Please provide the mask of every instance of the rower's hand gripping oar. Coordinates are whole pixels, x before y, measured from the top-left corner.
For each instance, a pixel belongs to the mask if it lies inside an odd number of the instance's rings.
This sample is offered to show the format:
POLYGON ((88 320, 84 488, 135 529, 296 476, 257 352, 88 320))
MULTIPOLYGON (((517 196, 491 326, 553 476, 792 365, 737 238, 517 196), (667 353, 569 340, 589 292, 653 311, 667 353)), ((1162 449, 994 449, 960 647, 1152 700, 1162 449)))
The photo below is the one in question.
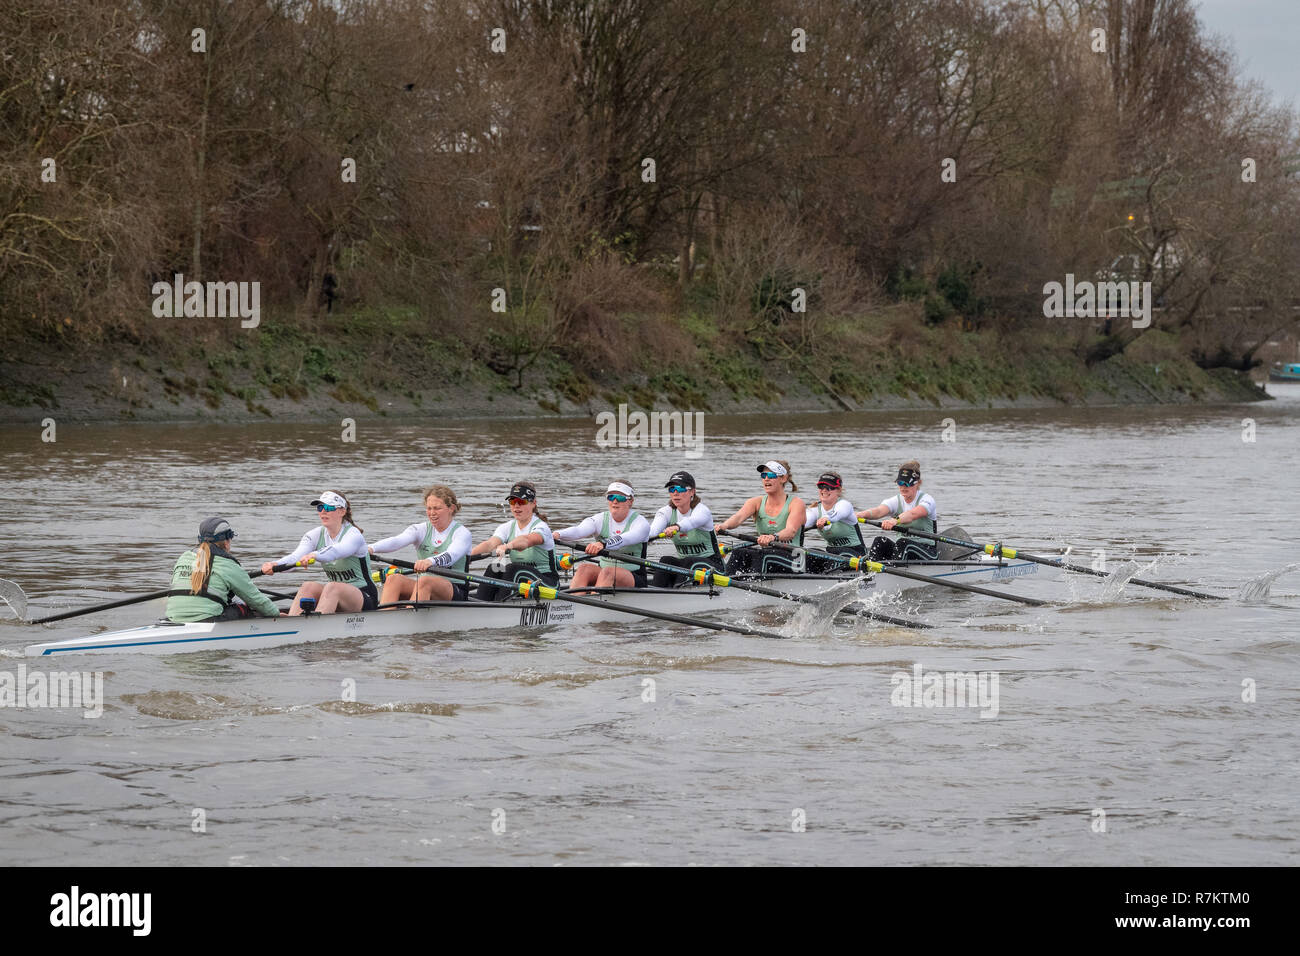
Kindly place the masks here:
MULTIPOLYGON (((739 581, 727 575, 703 568, 690 569, 621 554, 617 560, 626 560, 654 570, 662 570, 682 576, 689 576, 697 585, 710 584, 720 588, 731 587, 794 602, 816 605, 820 603, 811 597, 793 594, 776 589, 739 581)), ((928 624, 894 617, 865 609, 857 610, 845 608, 836 613, 872 618, 897 626, 920 629, 933 627, 928 624)), ((571 555, 564 555, 560 560, 560 565, 567 570, 573 564, 571 555)))
MULTIPOLYGON (((956 546, 980 550, 991 556, 1010 559, 1018 558, 1047 566, 1060 568, 1064 570, 1106 578, 1112 576, 1108 573, 1084 566, 1067 563, 1062 559, 1045 557, 1005 546, 999 542, 982 545, 910 528, 899 533, 919 536, 956 546)), ((1131 578, 1128 582, 1141 586, 1203 599, 1218 600, 1227 600, 1226 597, 1138 578, 1131 578)), ((859 522, 882 528, 880 522, 860 517, 859 522)))
MULTIPOLYGON (((442 568, 432 567, 422 573, 432 573, 449 579, 489 585, 514 591, 521 596, 574 603, 708 629, 726 631, 769 638, 784 639, 782 635, 769 631, 738 625, 727 625, 686 616, 623 606, 593 598, 582 597, 564 592, 556 588, 528 580, 513 585, 502 580, 442 568)), ((393 559, 385 559, 387 563, 414 571, 413 563, 393 559)))
MULTIPOLYGON (((28 622, 32 624, 42 624, 140 603, 168 596, 172 593, 171 589, 167 589, 116 601, 39 618, 28 622)), ((293 565, 278 565, 274 567, 274 571, 284 571, 294 567, 304 566, 304 562, 298 562, 293 565)), ((250 579, 262 576, 263 572, 259 569, 248 574, 250 579)), ((308 564, 315 562, 309 560, 308 564)))
MULTIPOLYGON (((929 584, 941 586, 1034 606, 1042 606, 1047 602, 967 584, 950 581, 937 577, 892 567, 861 557, 846 555, 839 555, 813 549, 801 548, 809 555, 832 560, 847 565, 850 569, 890 574, 929 584)), ((757 541, 754 536, 729 531, 724 533, 746 540, 757 541)), ((772 546, 795 551, 795 546, 774 540, 772 546)))

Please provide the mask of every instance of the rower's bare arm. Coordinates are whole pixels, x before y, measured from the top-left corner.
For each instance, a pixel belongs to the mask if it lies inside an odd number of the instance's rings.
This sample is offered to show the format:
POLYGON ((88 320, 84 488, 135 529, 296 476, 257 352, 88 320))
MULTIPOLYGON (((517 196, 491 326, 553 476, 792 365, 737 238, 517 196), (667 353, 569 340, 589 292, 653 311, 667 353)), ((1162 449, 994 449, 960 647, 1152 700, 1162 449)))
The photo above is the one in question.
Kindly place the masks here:
POLYGON ((855 513, 855 517, 874 520, 878 519, 887 513, 888 509, 883 506, 876 506, 876 507, 865 509, 855 513))
POLYGON ((737 512, 715 527, 715 530, 730 530, 737 527, 749 518, 755 513, 759 499, 757 496, 748 500, 737 512))
POLYGON ((778 536, 783 542, 788 542, 794 539, 804 526, 806 518, 806 507, 802 499, 794 498, 791 504, 786 525, 778 536))
POLYGON ((497 536, 492 536, 487 539, 477 544, 469 552, 473 557, 487 553, 503 543, 497 536))
POLYGON ((523 550, 529 547, 542 545, 544 541, 543 537, 540 533, 535 532, 518 536, 505 544, 506 550, 523 550))

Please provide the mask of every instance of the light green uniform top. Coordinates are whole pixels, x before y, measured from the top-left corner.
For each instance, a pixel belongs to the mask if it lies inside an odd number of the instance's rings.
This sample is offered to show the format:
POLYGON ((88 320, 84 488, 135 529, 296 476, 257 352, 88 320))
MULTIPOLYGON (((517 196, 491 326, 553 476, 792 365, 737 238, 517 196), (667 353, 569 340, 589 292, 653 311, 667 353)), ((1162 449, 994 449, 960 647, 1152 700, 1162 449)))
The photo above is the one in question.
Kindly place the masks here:
POLYGON ((177 561, 173 571, 171 590, 188 592, 182 595, 174 594, 168 597, 166 608, 166 618, 174 622, 198 622, 220 615, 234 596, 239 596, 256 614, 267 617, 279 617, 279 612, 276 606, 254 586, 247 573, 236 560, 214 547, 212 555, 211 572, 203 591, 198 594, 190 594, 190 580, 198 554, 193 549, 184 553, 177 561))
MULTIPOLYGON (((511 563, 531 568, 539 573, 557 573, 553 549, 548 549, 543 545, 532 545, 526 548, 510 552, 508 558, 511 563)), ((516 520, 512 518, 507 536, 503 540, 504 544, 522 535, 534 532, 544 522, 534 514, 527 527, 521 530, 516 520)))
MULTIPOLYGON (((755 523, 759 535, 777 535, 784 530, 789 519, 789 511, 794 498, 791 494, 787 496, 784 506, 777 516, 773 517, 768 516, 765 511, 765 505, 766 495, 761 499, 755 514, 755 523)), ((803 544, 803 529, 799 528, 795 537, 790 544, 798 546, 803 544)))
MULTIPOLYGON (((616 556, 623 554, 634 557, 645 559, 647 551, 647 543, 629 544, 617 549, 604 551, 598 561, 600 567, 614 567, 624 569, 634 573, 644 570, 644 566, 625 561, 621 562, 616 560, 616 556)), ((600 533, 600 538, 609 538, 611 515, 606 511, 603 515, 600 533)), ((631 509, 622 524, 624 529, 629 528, 638 516, 639 512, 631 509)))
MULTIPOLYGON (((843 521, 831 521, 826 525, 817 529, 825 541, 827 547, 860 547, 864 545, 856 520, 853 524, 843 521)), ((815 519, 829 518, 829 513, 819 501, 816 506, 815 519)))
MULTIPOLYGON (((426 522, 427 528, 425 537, 417 547, 417 555, 420 560, 435 557, 445 552, 451 545, 456 532, 462 525, 454 519, 443 533, 442 543, 435 545, 433 541, 434 530, 432 522, 426 522)), ((446 566, 446 570, 466 573, 468 569, 469 557, 468 553, 450 565, 446 566)))
MULTIPOLYGON (((679 557, 688 558, 719 555, 716 536, 711 526, 695 528, 687 531, 679 531, 671 540, 679 557)), ((673 508, 669 524, 680 526, 681 522, 690 516, 691 512, 682 513, 673 508)))
MULTIPOLYGON (((926 493, 920 493, 910 506, 899 493, 881 503, 890 508, 895 517, 913 508, 923 505, 928 501, 930 507, 934 508, 937 515, 933 497, 926 493)), ((923 516, 905 524, 897 524, 894 530, 904 534, 912 530, 917 530, 931 534, 937 534, 937 521, 931 518, 928 510, 923 516)), ((931 539, 922 539, 928 541, 931 539)))

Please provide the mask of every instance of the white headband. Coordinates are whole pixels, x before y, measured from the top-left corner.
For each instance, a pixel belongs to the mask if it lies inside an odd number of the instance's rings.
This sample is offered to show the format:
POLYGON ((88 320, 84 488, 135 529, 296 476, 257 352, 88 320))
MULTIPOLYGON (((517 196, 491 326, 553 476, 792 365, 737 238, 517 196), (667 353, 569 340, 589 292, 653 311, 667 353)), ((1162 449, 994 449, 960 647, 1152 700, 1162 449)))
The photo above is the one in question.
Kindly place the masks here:
POLYGON ((609 485, 607 489, 607 494, 612 493, 617 493, 622 494, 630 498, 636 497, 633 490, 629 485, 616 481, 609 485))

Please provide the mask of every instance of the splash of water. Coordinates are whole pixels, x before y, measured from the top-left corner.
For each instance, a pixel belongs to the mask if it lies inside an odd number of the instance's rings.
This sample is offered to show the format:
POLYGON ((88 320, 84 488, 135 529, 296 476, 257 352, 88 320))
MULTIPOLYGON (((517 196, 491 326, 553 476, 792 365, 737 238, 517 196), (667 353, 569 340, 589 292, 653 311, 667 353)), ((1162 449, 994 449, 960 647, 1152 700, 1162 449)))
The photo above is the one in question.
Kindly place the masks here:
POLYGON ((1145 577, 1156 568, 1159 561, 1158 557, 1146 564, 1136 561, 1127 561, 1112 570, 1106 578, 1100 592, 1093 600, 1099 603, 1107 603, 1116 601, 1132 579, 1139 576, 1145 577))
POLYGON ((1238 594, 1238 599, 1244 603, 1253 603, 1267 601, 1270 596, 1273 583, 1282 575, 1300 570, 1300 563, 1293 563, 1276 570, 1270 571, 1242 585, 1238 594))
POLYGON ((828 634, 838 611, 855 602, 866 602, 860 586, 865 578, 856 578, 832 586, 826 590, 810 596, 815 603, 800 603, 796 611, 781 630, 786 636, 799 638, 828 634))

